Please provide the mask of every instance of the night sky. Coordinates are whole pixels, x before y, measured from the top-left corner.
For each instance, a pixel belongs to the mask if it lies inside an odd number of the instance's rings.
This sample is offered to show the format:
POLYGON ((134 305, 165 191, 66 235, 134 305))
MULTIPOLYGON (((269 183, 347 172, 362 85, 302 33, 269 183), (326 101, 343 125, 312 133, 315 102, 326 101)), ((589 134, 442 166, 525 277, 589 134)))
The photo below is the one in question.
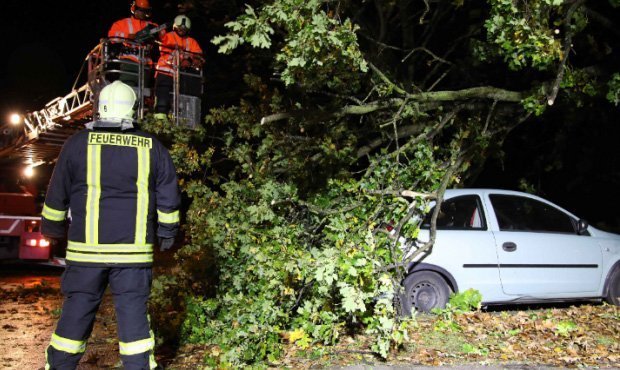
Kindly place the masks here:
MULTIPOLYGON (((533 119, 513 134, 506 142, 506 155, 501 159, 491 159, 479 179, 473 185, 517 190, 520 179, 530 172, 527 180, 538 188, 539 194, 599 226, 608 225, 607 229, 620 231, 620 218, 614 210, 620 206, 619 183, 620 150, 615 142, 620 135, 617 120, 609 121, 606 115, 579 118, 584 122, 571 126, 570 131, 562 122, 566 117, 554 107, 543 119, 533 119), (532 177, 530 171, 538 153, 548 147, 563 145, 562 165, 532 177), (565 140, 561 143, 527 139, 541 131, 566 130, 565 140)), ((3 33, 2 47, 3 51, 0 61, 0 119, 5 122, 10 112, 41 109, 49 100, 68 93, 87 54, 107 32, 113 21, 129 16, 130 1, 41 1, 5 0, 0 3, 3 33)), ((154 22, 171 21, 176 14, 176 1, 151 0, 154 22)), ((200 36, 192 32, 209 54, 215 49, 207 43, 211 36, 206 34, 200 36)), ((211 71, 221 68, 217 59, 207 58, 211 71)), ((600 109, 613 110, 614 106, 608 105, 600 109)))

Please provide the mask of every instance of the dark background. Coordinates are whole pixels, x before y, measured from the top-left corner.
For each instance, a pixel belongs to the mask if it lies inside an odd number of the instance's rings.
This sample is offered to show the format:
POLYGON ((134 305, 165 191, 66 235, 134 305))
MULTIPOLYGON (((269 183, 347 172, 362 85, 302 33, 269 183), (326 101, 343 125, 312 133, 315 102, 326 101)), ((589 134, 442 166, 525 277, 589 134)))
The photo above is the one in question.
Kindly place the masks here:
POLYGON ((129 7, 125 1, 90 1, 86 2, 70 1, 49 1, 27 2, 11 0, 1 2, 1 9, 3 30, 3 57, 0 61, 0 109, 3 116, 14 110, 21 111, 38 109, 54 97, 64 95, 69 92, 85 56, 98 42, 99 38, 104 37, 112 22, 129 14, 129 7))
MULTIPOLYGON (((541 117, 534 117, 513 131, 505 144, 505 154, 491 157, 480 175, 468 186, 522 190, 520 184, 525 183, 538 194, 554 202, 603 229, 620 232, 620 216, 616 210, 620 208, 620 151, 618 143, 620 136, 619 108, 601 99, 592 99, 580 107, 560 100, 541 117)), ((113 22, 130 15, 130 1, 46 1, 28 2, 13 0, 0 1, 0 12, 2 19, 2 57, 0 61, 0 119, 5 122, 12 111, 38 110, 53 98, 68 94, 87 54, 107 32, 113 22)), ((222 29, 210 29, 207 24, 221 24, 236 15, 221 7, 217 9, 200 9, 201 15, 198 19, 190 14, 193 24, 191 35, 197 39, 207 54, 207 75, 229 82, 240 77, 231 72, 233 62, 230 57, 217 55, 215 47, 208 41, 222 29)), ((159 23, 172 20, 177 13, 177 1, 151 0, 154 21, 159 23)), ((207 82, 205 101, 218 105, 226 102, 226 85, 207 82)))

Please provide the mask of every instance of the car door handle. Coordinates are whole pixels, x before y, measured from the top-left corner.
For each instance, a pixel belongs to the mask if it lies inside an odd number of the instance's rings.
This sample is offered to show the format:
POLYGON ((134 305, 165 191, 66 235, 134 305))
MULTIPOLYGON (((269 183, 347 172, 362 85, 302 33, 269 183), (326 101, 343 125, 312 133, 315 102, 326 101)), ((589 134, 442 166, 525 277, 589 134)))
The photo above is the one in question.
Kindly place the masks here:
POLYGON ((513 242, 506 242, 504 243, 503 243, 502 247, 504 251, 511 252, 515 251, 517 249, 517 245, 513 242))

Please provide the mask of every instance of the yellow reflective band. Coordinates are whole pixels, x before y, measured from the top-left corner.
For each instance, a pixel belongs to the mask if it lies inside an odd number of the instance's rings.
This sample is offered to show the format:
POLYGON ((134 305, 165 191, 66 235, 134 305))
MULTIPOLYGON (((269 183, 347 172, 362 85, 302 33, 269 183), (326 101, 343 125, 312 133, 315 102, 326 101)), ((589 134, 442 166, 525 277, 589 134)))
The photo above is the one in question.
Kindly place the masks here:
POLYGON ((51 366, 49 362, 48 357, 49 345, 45 350, 45 361, 46 361, 44 370, 50 370, 51 368, 51 366))
POLYGON ((56 221, 64 221, 66 216, 67 211, 62 211, 54 209, 44 204, 42 212, 42 216, 47 219, 49 220, 56 221))
POLYGON ((158 368, 158 366, 154 356, 152 352, 149 356, 149 361, 150 369, 153 370, 158 368))
POLYGON ((148 148, 137 148, 138 169, 136 185, 138 193, 137 194, 137 206, 135 226, 135 244, 145 244, 146 239, 147 227, 148 206, 149 200, 148 184, 150 171, 150 152, 148 148))
POLYGON ((119 342, 119 351, 121 355, 133 355, 143 353, 152 350, 154 347, 154 338, 148 338, 142 340, 131 342, 126 343, 122 342, 119 342))
POLYGON ((179 211, 174 211, 170 213, 166 213, 162 211, 158 210, 157 211, 158 217, 158 221, 161 223, 166 223, 170 224, 175 223, 179 223, 180 219, 179 218, 179 211))
POLYGON ((68 249, 78 252, 82 252, 105 253, 109 252, 128 253, 138 252, 149 253, 153 253, 153 244, 92 244, 76 242, 72 241, 68 241, 68 249))
MULTIPOLYGON (((154 356, 154 352, 152 350, 149 356, 149 361, 150 369, 152 370, 157 368, 158 366, 154 356)), ((147 314, 147 319, 149 323, 149 333, 150 337, 154 342, 155 335, 154 337, 154 333, 150 328, 151 319, 150 321, 150 315, 147 314)))
MULTIPOLYGON (((94 145, 87 145, 87 182, 88 188, 86 206, 86 212, 85 239, 86 243, 94 244, 98 243, 98 232, 99 210, 99 200, 101 193, 100 177, 101 165, 101 147, 94 145)), ((92 135, 93 133, 88 134, 92 135)))
POLYGON ((152 253, 136 254, 89 254, 67 250, 66 255, 66 260, 69 261, 79 262, 96 263, 109 263, 113 264, 132 263, 153 263, 153 257, 152 253))
POLYGON ((150 138, 135 135, 116 133, 93 132, 89 133, 88 142, 89 145, 109 145, 152 149, 152 139, 150 138))
POLYGON ((78 341, 65 338, 59 336, 54 333, 51 340, 50 345, 56 349, 65 352, 73 354, 81 353, 85 351, 86 343, 85 341, 78 341))

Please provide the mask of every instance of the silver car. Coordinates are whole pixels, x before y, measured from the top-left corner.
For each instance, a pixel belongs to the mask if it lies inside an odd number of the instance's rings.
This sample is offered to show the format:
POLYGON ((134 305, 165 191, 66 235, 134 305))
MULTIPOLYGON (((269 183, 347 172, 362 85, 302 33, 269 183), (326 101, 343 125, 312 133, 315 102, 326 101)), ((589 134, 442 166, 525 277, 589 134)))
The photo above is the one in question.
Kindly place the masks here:
MULTIPOLYGON (((591 299, 603 299, 620 306, 620 235, 598 230, 562 208, 539 197, 520 192, 488 189, 455 189, 446 191, 437 223, 436 241, 430 253, 411 264, 405 282, 404 312, 409 313, 414 309, 425 312, 437 307, 443 307, 448 302, 450 293, 474 288, 482 294, 483 304, 540 302, 591 299)), ((430 216, 422 224, 419 240, 424 241, 429 239, 430 216)))

